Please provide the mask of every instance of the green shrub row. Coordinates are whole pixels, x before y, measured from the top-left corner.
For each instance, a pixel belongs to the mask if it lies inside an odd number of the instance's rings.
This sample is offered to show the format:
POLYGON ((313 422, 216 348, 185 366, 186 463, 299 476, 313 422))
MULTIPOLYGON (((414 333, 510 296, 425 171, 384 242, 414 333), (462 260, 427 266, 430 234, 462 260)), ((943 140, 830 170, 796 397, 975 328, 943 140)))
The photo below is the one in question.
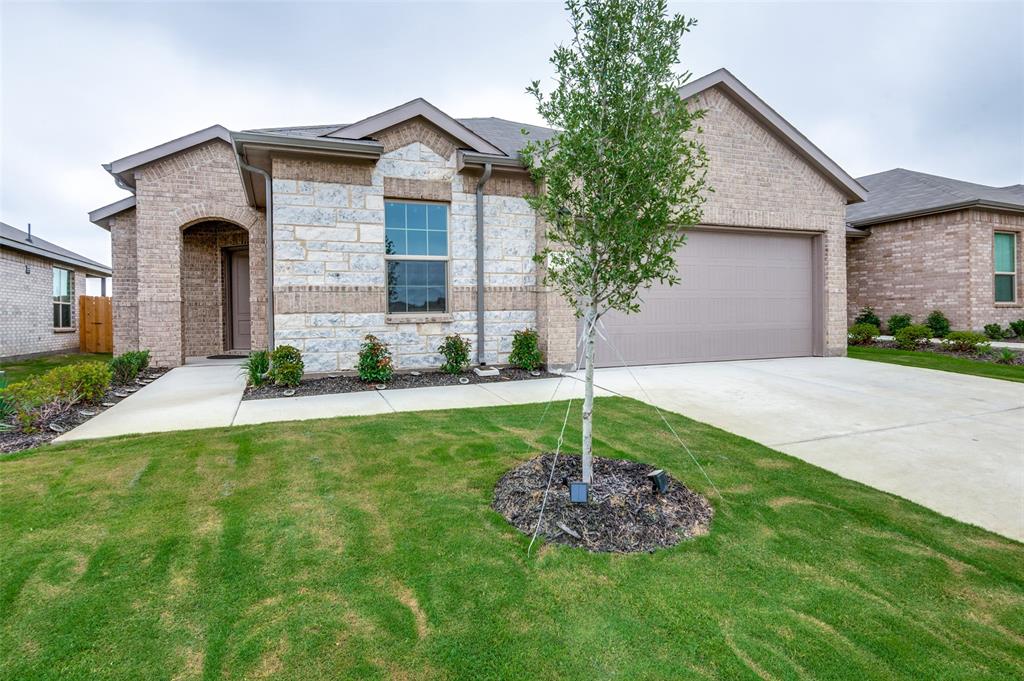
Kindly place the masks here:
POLYGON ((111 384, 112 372, 108 363, 91 361, 54 368, 43 374, 32 376, 25 380, 14 383, 4 388, 2 398, 13 415, 18 426, 25 432, 33 432, 46 422, 65 413, 78 402, 96 400, 103 396, 111 384))
MULTIPOLYGON (((948 319, 940 310, 934 310, 928 316, 923 325, 929 329, 931 337, 942 338, 950 331, 950 324, 948 319)), ((913 325, 913 319, 911 315, 902 313, 890 316, 886 325, 889 334, 895 336, 903 329, 913 325)), ((880 329, 882 328, 881 320, 871 307, 863 307, 855 319, 853 324, 870 324, 880 329)))
POLYGON ((116 385, 123 385, 134 381, 137 376, 149 366, 150 354, 148 350, 130 351, 112 358, 109 363, 112 376, 112 383, 116 385))

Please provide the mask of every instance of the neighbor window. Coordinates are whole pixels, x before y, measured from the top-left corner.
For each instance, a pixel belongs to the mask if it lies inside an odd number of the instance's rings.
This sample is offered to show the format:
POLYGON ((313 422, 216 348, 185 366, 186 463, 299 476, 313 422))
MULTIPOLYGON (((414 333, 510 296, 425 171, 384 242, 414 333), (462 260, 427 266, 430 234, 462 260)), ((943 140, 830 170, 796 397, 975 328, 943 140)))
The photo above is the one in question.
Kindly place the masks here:
POLYGON ((994 236, 994 302, 1016 302, 1016 257, 1017 235, 1013 233, 1001 233, 997 232, 994 236))
POLYGON ((385 236, 387 275, 388 313, 446 312, 447 308, 448 251, 448 206, 443 204, 411 202, 385 201, 385 236))
POLYGON ((53 328, 72 328, 72 308, 74 297, 74 279, 73 272, 65 269, 54 267, 53 272, 53 328))

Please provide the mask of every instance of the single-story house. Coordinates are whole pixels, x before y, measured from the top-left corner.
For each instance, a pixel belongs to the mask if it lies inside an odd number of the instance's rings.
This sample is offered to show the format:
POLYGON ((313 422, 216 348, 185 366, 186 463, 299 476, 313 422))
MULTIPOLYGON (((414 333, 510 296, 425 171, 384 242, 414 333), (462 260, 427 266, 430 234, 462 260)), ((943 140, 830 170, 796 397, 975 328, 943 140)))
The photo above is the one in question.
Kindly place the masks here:
POLYGON ((870 192, 866 201, 847 207, 848 233, 847 257, 848 317, 851 322, 861 308, 870 305, 883 320, 894 314, 910 314, 921 323, 933 309, 943 311, 955 329, 981 330, 988 323, 1005 324, 1024 317, 1024 286, 1021 281, 1022 237, 1024 230, 1024 185, 993 187, 898 168, 857 179, 870 192))
MULTIPOLYGON (((577 319, 558 293, 544 285, 544 267, 532 258, 544 245, 544 230, 524 197, 536 189, 518 154, 527 139, 549 136, 553 131, 497 118, 454 118, 420 98, 354 123, 232 131, 216 125, 104 165, 130 197, 91 212, 90 220, 110 230, 113 239, 115 351, 148 347, 157 366, 175 366, 190 358, 290 343, 302 350, 309 373, 352 369, 362 337, 372 332, 391 346, 398 368, 438 366, 437 349, 444 336, 457 331, 471 340, 477 362, 506 363, 514 330, 536 327, 549 367, 572 366, 577 348, 577 319)), ((630 364, 812 355, 843 355, 846 350, 846 204, 864 200, 865 189, 724 68, 684 85, 681 95, 707 111, 700 134, 710 156, 709 195, 702 224, 691 231, 679 254, 682 285, 648 291, 640 315, 608 315, 606 335, 630 364)), ((616 365, 618 354, 602 346, 598 362, 616 365)))
POLYGON ((31 234, 31 229, 23 231, 0 221, 0 335, 0 359, 75 350, 79 348, 78 319, 78 298, 86 293, 86 277, 99 277, 105 287, 106 278, 111 276, 111 268, 31 234))

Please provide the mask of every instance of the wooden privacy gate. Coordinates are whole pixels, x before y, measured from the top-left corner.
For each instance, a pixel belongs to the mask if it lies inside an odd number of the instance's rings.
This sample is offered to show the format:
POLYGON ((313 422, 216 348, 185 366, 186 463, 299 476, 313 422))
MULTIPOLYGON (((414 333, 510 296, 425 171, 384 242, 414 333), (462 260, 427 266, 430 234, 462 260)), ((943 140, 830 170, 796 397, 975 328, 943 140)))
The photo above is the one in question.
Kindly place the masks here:
POLYGON ((111 298, 103 296, 80 296, 79 305, 80 351, 88 353, 113 353, 113 330, 111 298))

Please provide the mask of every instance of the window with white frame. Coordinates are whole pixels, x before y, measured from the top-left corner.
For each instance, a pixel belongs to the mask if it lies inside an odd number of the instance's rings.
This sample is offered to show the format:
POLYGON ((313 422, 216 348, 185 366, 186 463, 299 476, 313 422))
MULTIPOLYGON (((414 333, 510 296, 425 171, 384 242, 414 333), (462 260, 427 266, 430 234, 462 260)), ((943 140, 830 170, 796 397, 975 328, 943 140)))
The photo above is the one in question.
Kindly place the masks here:
POLYGON ((996 232, 994 236, 994 302, 1016 302, 1016 265, 1017 235, 1013 233, 996 232))
POLYGON ((448 208, 447 204, 404 201, 385 201, 385 252, 387 274, 388 314, 417 313, 442 313, 447 311, 448 289, 448 208))
POLYGON ((61 329, 66 328, 72 328, 72 309, 74 298, 74 275, 72 271, 63 268, 53 267, 53 287, 52 291, 53 299, 53 327, 61 329))

